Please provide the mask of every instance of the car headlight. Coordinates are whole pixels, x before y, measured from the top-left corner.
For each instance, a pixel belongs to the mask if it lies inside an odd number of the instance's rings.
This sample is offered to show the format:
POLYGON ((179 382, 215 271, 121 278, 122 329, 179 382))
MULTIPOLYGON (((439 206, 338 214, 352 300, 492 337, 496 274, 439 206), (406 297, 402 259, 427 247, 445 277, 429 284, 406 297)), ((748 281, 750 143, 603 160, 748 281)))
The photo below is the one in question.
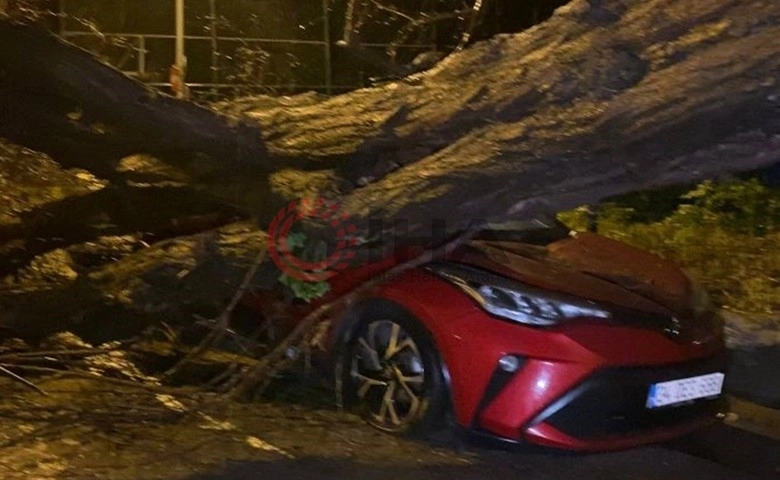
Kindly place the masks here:
POLYGON ((611 313, 593 302, 524 285, 516 281, 485 271, 457 264, 436 264, 428 267, 429 270, 457 286, 476 301, 480 306, 493 315, 527 325, 548 326, 557 324, 564 320, 583 317, 598 318, 611 318, 611 313))

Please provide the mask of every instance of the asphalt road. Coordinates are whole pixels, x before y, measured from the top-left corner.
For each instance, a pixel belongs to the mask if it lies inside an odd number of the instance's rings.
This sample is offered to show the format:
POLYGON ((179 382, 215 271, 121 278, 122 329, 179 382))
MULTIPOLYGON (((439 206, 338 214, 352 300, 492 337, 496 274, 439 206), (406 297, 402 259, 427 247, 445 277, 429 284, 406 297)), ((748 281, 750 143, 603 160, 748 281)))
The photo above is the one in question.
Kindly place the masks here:
MULTIPOLYGON (((280 455, 278 459, 253 462, 232 463, 211 472, 191 476, 186 480, 239 480, 262 479, 297 480, 357 479, 362 480, 404 480, 408 479, 445 480, 462 479, 521 480, 605 480, 620 479, 643 480, 680 480, 684 479, 735 480, 780 479, 780 441, 724 425, 719 425, 673 443, 613 453, 584 455, 510 452, 491 449, 469 449, 469 461, 461 465, 446 465, 430 466, 408 457, 392 459, 378 463, 355 460, 311 457, 287 458, 280 455)), ((430 448, 424 444, 420 444, 420 449, 430 448)))

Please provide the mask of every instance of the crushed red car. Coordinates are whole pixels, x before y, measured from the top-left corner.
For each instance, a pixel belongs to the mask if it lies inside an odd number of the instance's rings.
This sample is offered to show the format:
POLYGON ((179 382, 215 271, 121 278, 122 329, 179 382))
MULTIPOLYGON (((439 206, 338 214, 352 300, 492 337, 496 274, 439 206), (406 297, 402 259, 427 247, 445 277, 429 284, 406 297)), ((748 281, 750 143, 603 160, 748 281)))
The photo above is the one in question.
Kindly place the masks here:
MULTIPOLYGON (((440 427, 446 417, 474 434, 508 442, 584 451, 619 449, 678 437, 710 422, 724 409, 723 385, 725 370, 723 326, 703 290, 676 265, 657 256, 592 233, 574 233, 553 219, 495 224, 443 259, 405 272, 377 285, 331 319, 326 350, 346 404, 358 410, 372 426, 391 433, 425 432, 440 427)), ((345 293, 398 261, 394 255, 383 261, 343 271, 330 280, 332 298, 345 293)), ((247 298, 244 305, 261 316, 265 303, 260 296, 247 298)))

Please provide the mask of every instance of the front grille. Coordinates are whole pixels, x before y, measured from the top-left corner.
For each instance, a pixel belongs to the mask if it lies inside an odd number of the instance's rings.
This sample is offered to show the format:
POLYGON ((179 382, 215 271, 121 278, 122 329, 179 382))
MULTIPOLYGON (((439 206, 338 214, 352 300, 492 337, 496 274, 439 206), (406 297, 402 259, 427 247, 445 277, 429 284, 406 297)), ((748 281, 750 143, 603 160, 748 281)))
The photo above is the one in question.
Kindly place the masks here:
POLYGON ((714 312, 706 312, 698 314, 691 312, 679 312, 678 316, 638 311, 624 307, 609 306, 614 316, 608 321, 612 324, 632 327, 655 331, 663 334, 668 338, 678 343, 688 344, 693 342, 700 343, 708 343, 720 337, 722 330, 722 324, 714 312))
POLYGON ((719 356, 707 360, 661 367, 626 367, 607 369, 597 372, 550 406, 531 423, 535 424, 545 422, 565 433, 578 439, 597 439, 619 434, 635 433, 661 427, 677 425, 694 419, 712 416, 721 411, 724 406, 724 398, 697 400, 678 405, 652 409, 645 408, 650 384, 711 373, 725 371, 725 357, 719 356))

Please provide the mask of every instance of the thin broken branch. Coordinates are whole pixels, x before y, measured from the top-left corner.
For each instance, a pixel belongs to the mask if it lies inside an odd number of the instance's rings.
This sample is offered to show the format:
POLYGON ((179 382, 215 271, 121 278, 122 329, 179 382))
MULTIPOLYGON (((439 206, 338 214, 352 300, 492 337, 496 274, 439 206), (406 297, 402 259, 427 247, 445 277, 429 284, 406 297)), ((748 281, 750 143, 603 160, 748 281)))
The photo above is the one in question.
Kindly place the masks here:
POLYGON ((4 366, 0 364, 0 374, 3 374, 20 383, 30 388, 43 395, 48 395, 48 393, 33 383, 17 374, 13 372, 4 366))
POLYGON ((473 9, 470 7, 449 12, 439 12, 432 14, 423 14, 419 17, 402 28, 391 44, 387 47, 386 52, 391 59, 396 59, 398 50, 414 33, 427 26, 437 23, 458 18, 469 14, 473 9))
POLYGON ((246 295, 250 285, 258 270, 266 258, 267 251, 263 250, 257 255, 238 288, 231 299, 218 317, 214 320, 215 326, 196 348, 192 349, 188 354, 163 374, 163 378, 169 378, 180 372, 182 368, 197 358, 204 352, 210 348, 224 337, 230 326, 230 320, 233 312, 238 304, 246 295))
POLYGON ((108 348, 91 348, 67 350, 48 350, 24 352, 19 352, 0 354, 0 362, 7 363, 19 360, 27 360, 25 361, 40 359, 60 357, 76 358, 87 357, 106 353, 118 350, 120 346, 108 348))
POLYGON ((234 397, 245 397, 249 392, 262 393, 277 373, 289 366, 296 358, 288 354, 289 348, 304 345, 312 334, 316 334, 317 330, 315 326, 330 312, 339 306, 352 304, 362 293, 408 270, 421 266, 445 255, 454 249, 468 242, 477 234, 479 230, 466 230, 455 238, 416 257, 391 268, 381 275, 360 285, 349 292, 332 301, 317 308, 297 323, 295 327, 274 349, 261 360, 259 364, 249 371, 243 370, 233 376, 222 388, 234 397))
POLYGON ((34 373, 44 375, 49 375, 59 377, 73 377, 92 380, 105 383, 121 386, 138 388, 158 392, 169 392, 175 390, 175 388, 156 384, 145 383, 135 380, 126 380, 98 375, 89 371, 69 369, 65 370, 54 368, 34 366, 19 364, 12 367, 34 373))
POLYGON ((371 0, 371 2, 377 10, 386 12, 391 15, 400 17, 405 19, 409 21, 413 21, 416 19, 410 15, 406 13, 401 11, 395 7, 386 6, 377 0, 371 0))

